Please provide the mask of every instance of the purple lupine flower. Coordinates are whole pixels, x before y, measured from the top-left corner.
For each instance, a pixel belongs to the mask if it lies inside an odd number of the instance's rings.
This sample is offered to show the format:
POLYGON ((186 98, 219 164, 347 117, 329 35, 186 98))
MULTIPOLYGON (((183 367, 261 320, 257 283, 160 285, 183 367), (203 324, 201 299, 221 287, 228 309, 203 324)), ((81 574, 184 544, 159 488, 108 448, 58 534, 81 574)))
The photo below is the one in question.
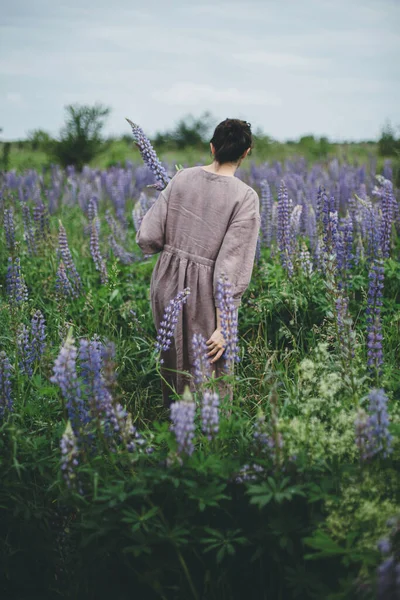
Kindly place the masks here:
POLYGON ((261 194, 260 195, 260 212, 261 220, 260 227, 261 231, 262 241, 264 243, 269 247, 271 243, 272 239, 272 213, 273 199, 269 184, 267 180, 263 179, 260 183, 261 194))
POLYGON ((6 277, 6 289, 9 300, 11 304, 18 304, 28 300, 28 292, 23 275, 22 275, 19 257, 13 258, 9 257, 8 262, 8 267, 6 277))
POLYGON ((395 201, 393 191, 393 186, 391 181, 385 180, 383 186, 383 191, 381 207, 382 213, 380 232, 380 243, 383 257, 388 259, 390 253, 392 226, 394 221, 394 209, 395 201))
POLYGON ((33 365, 38 363, 44 351, 46 335, 46 328, 44 318, 40 310, 37 310, 34 314, 31 320, 30 332, 25 325, 22 325, 17 339, 18 351, 20 358, 20 370, 30 376, 33 374, 33 365))
POLYGON ((384 281, 384 267, 382 261, 375 261, 371 266, 369 273, 368 305, 366 310, 367 320, 367 339, 368 367, 380 374, 383 361, 383 348, 382 344, 383 338, 382 333, 381 312, 384 281))
POLYGON ((4 228, 6 240, 7 249, 8 249, 10 253, 13 253, 15 246, 15 231, 14 216, 13 209, 12 208, 8 209, 4 209, 4 228))
POLYGON ((392 451, 392 437, 388 430, 389 422, 389 417, 387 409, 388 399, 383 389, 374 389, 369 392, 368 421, 368 442, 366 452, 368 459, 381 454, 385 459, 392 451))
POLYGON ((368 416, 364 409, 359 409, 356 418, 354 422, 355 432, 355 439, 356 445, 359 451, 360 456, 360 460, 363 461, 367 459, 368 433, 368 416))
POLYGON ((201 408, 201 416, 202 430, 209 440, 212 440, 219 431, 219 395, 215 392, 207 391, 203 393, 201 408))
POLYGON ((27 244, 28 250, 29 255, 36 255, 37 251, 34 228, 33 226, 31 214, 29 206, 25 201, 21 203, 22 208, 22 212, 24 228, 24 238, 27 244))
POLYGON ((46 207, 41 200, 38 204, 34 206, 33 211, 33 219, 35 223, 35 239, 36 245, 42 244, 47 238, 50 232, 49 214, 46 207))
POLYGON ((91 222, 90 250, 95 266, 96 270, 101 272, 101 283, 104 284, 108 282, 108 275, 106 267, 106 263, 101 253, 99 241, 99 236, 100 222, 97 216, 91 222))
POLYGON ((116 220, 109 210, 107 210, 105 214, 105 218, 108 225, 112 233, 112 235, 116 240, 125 241, 126 239, 126 233, 119 223, 116 220))
POLYGON ((172 423, 170 427, 171 431, 175 434, 176 441, 178 446, 178 454, 182 454, 184 453, 190 456, 194 450, 194 446, 193 442, 195 429, 195 424, 194 422, 196 406, 192 400, 180 400, 171 404, 170 409, 170 415, 172 423))
POLYGON ((131 264, 137 260, 137 256, 136 255, 125 250, 121 245, 117 243, 113 235, 110 235, 108 239, 111 249, 115 257, 119 259, 121 263, 126 265, 131 264))
POLYGON ((134 139, 137 146, 145 163, 151 170, 157 179, 157 183, 153 185, 159 190, 164 189, 170 180, 170 178, 162 164, 158 158, 157 155, 148 139, 141 128, 128 119, 126 119, 131 126, 134 139))
POLYGON ((89 201, 88 203, 87 212, 87 216, 90 223, 98 216, 98 200, 96 196, 92 196, 89 201))
POLYGON ((77 365, 76 367, 77 351, 72 336, 68 336, 60 351, 53 368, 53 375, 50 379, 51 382, 56 384, 60 387, 62 395, 66 402, 68 417, 71 422, 74 433, 79 438, 83 427, 89 422, 90 418, 82 396, 81 386, 77 374, 77 365))
POLYGON ((70 420, 67 425, 60 442, 61 458, 61 469, 63 478, 66 484, 69 489, 76 489, 76 468, 79 463, 79 450, 76 437, 72 428, 70 420))
POLYGON ((225 341, 225 345, 224 358, 227 364, 233 362, 239 362, 238 333, 238 325, 237 308, 235 307, 232 290, 232 286, 226 277, 222 275, 217 281, 216 296, 216 304, 220 311, 221 327, 221 331, 225 341))
POLYGON ((303 241, 302 243, 299 255, 299 266, 302 271, 307 277, 311 276, 313 271, 313 267, 310 254, 306 245, 303 241))
POLYGON ((76 293, 66 273, 64 262, 60 261, 56 276, 56 281, 55 285, 56 293, 59 298, 63 297, 64 298, 72 298, 76 297, 76 293))
POLYGON ((3 418, 7 411, 10 412, 13 410, 13 404, 11 382, 11 365, 9 360, 5 352, 1 350, 0 355, 0 419, 3 418))
POLYGON ((81 279, 77 271, 74 263, 72 257, 68 244, 67 236, 65 229, 59 220, 59 249, 58 249, 61 260, 62 259, 65 269, 66 274, 71 283, 74 290, 75 295, 79 295, 81 293, 82 285, 81 279))
POLYGON ((209 359, 207 355, 208 351, 205 338, 202 334, 194 334, 192 341, 193 356, 194 376, 194 381, 197 386, 202 386, 211 378, 211 368, 209 359))
POLYGON ((293 273, 292 250, 292 239, 290 223, 291 204, 288 195, 287 189, 284 182, 282 181, 279 189, 277 210, 278 218, 277 239, 282 265, 286 270, 290 278, 293 273))
MULTIPOLYGON (((166 351, 170 348, 175 329, 178 322, 179 315, 190 293, 190 288, 186 288, 177 294, 175 298, 172 299, 166 308, 164 314, 163 319, 160 324, 155 346, 157 352, 166 351)), ((161 359, 159 363, 163 364, 163 359, 161 359)))
POLYGON ((103 362, 102 357, 103 353, 102 342, 96 337, 91 340, 81 339, 79 343, 79 355, 82 381, 85 387, 85 394, 91 410, 91 416, 104 422, 106 426, 106 434, 110 435, 110 425, 115 429, 116 420, 110 392, 107 388, 102 372, 103 362))
POLYGON ((340 234, 341 238, 341 247, 342 251, 340 259, 340 265, 338 259, 338 265, 341 270, 345 273, 351 269, 353 258, 353 221, 349 215, 346 217, 341 219, 339 229, 340 234))
POLYGON ((235 482, 240 484, 249 481, 255 481, 259 478, 257 477, 264 472, 264 468, 260 465, 254 463, 251 465, 247 464, 243 465, 235 478, 235 482))

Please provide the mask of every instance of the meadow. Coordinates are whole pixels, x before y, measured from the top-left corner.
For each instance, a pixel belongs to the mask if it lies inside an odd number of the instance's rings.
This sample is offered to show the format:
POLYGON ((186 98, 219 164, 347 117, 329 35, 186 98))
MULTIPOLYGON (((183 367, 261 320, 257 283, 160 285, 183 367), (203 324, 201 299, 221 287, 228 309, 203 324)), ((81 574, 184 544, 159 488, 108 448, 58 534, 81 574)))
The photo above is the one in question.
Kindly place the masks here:
POLYGON ((250 162, 236 174, 260 193, 261 231, 253 277, 239 312, 239 359, 234 376, 225 376, 234 386, 233 406, 215 395, 216 382, 208 378, 200 352, 196 392, 177 399, 171 411, 161 404, 160 360, 149 302, 149 281, 156 257, 144 257, 134 241, 141 219, 182 160, 160 163, 139 130, 135 139, 146 162, 121 164, 102 169, 86 166, 80 174, 72 167, 2 172, 0 182, 0 481, 0 591, 6 600, 131 598, 225 600, 247 597, 261 599, 396 599, 400 589, 400 248, 399 195, 389 161, 377 167, 376 159, 346 162, 338 158, 313 163, 301 158, 250 162))

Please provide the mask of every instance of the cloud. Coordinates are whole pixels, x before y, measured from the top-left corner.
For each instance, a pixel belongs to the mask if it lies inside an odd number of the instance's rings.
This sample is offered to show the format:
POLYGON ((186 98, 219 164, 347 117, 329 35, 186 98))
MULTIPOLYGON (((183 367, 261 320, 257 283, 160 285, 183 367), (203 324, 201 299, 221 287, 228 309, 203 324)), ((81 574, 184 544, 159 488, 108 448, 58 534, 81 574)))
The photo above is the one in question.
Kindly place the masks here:
POLYGON ((15 105, 19 105, 23 104, 23 98, 21 94, 17 92, 8 92, 6 95, 6 100, 10 103, 15 105))
POLYGON ((249 105, 262 106, 262 105, 277 106, 281 105, 281 100, 277 95, 266 92, 263 90, 242 90, 231 87, 218 89, 206 84, 200 84, 188 82, 180 82, 172 85, 169 89, 161 90, 157 90, 152 93, 152 97, 156 100, 164 104, 185 105, 191 105, 191 106, 203 104, 249 105))

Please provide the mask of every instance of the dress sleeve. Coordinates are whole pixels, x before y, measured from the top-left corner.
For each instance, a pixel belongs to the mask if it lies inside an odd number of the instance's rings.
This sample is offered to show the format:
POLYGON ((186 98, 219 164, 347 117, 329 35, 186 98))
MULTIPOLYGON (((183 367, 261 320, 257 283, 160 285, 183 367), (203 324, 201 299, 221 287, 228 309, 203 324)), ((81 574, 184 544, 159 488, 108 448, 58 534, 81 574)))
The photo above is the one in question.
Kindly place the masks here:
POLYGON ((147 212, 143 218, 139 229, 136 235, 136 242, 145 254, 155 254, 161 251, 164 246, 165 225, 167 213, 167 201, 163 192, 161 192, 154 204, 147 212))
POLYGON ((145 254, 155 254, 162 251, 165 243, 165 229, 167 214, 168 201, 171 191, 176 179, 183 170, 182 168, 173 177, 163 191, 162 190, 152 207, 148 211, 143 218, 139 229, 136 235, 136 242, 145 254))
POLYGON ((219 251, 214 270, 214 300, 216 297, 217 283, 220 276, 225 275, 232 285, 233 298, 233 302, 236 307, 240 306, 241 297, 248 286, 251 278, 260 226, 259 205, 258 196, 255 192, 252 197, 253 205, 250 210, 242 211, 233 219, 228 228, 219 251))

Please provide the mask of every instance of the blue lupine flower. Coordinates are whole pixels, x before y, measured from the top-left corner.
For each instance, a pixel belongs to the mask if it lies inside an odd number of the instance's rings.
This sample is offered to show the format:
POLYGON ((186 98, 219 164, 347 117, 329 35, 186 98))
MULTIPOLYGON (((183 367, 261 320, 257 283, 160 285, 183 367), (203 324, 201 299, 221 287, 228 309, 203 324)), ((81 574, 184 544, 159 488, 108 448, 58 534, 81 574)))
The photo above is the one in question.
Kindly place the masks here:
POLYGON ((134 139, 137 146, 145 163, 151 170, 157 179, 157 183, 153 185, 159 190, 164 189, 170 180, 170 178, 157 156, 157 155, 148 139, 141 128, 128 119, 126 119, 131 126, 134 139))
POLYGON ((15 259, 9 257, 8 262, 8 267, 6 277, 6 289, 9 300, 11 304, 18 304, 28 300, 28 291, 21 271, 20 260, 17 256, 15 259))
POLYGON ((272 218, 272 213, 273 199, 269 184, 267 180, 263 179, 260 183, 261 194, 260 195, 260 214, 261 220, 260 227, 261 231, 262 241, 264 243, 269 247, 271 243, 272 239, 272 228, 271 224, 272 218))
POLYGON ((72 298, 76 297, 76 292, 67 275, 63 261, 60 261, 56 275, 56 281, 55 285, 56 293, 58 297, 68 298, 72 298))
POLYGON ((101 283, 105 285, 108 281, 108 276, 105 259, 103 257, 101 253, 99 241, 99 236, 100 222, 97 216, 91 222, 90 250, 95 266, 96 270, 101 273, 101 283))
POLYGON ((170 409, 170 415, 172 423, 170 427, 171 431, 175 434, 176 441, 178 446, 178 454, 182 454, 184 453, 190 456, 194 450, 194 444, 193 444, 195 428, 195 422, 194 424, 196 406, 194 402, 190 400, 180 400, 171 404, 170 409))
POLYGON ((367 339, 368 365, 370 369, 376 370, 379 375, 381 372, 381 367, 383 363, 383 348, 382 344, 383 338, 382 334, 381 313, 382 301, 384 282, 384 267, 382 261, 375 261, 371 266, 369 273, 368 305, 366 310, 367 318, 367 339))
POLYGON ((77 480, 76 469, 79 463, 79 450, 76 437, 72 428, 70 420, 67 425, 60 442, 61 458, 61 469, 63 478, 66 484, 69 489, 75 489, 77 480))
POLYGON ((15 231, 14 216, 13 209, 12 208, 8 209, 4 209, 4 228, 6 240, 7 249, 8 249, 10 253, 13 253, 15 246, 15 231))
MULTIPOLYGON (((170 348, 175 329, 178 322, 179 315, 190 293, 190 288, 186 288, 177 294, 175 298, 172 299, 166 308, 164 314, 163 319, 160 325, 155 346, 157 352, 166 351, 170 348)), ((163 358, 159 361, 163 364, 163 358)))
POLYGON ((217 307, 219 308, 221 321, 221 331, 225 341, 225 350, 223 355, 227 365, 232 362, 239 362, 238 333, 238 323, 237 310, 233 301, 232 286, 226 277, 222 276, 217 280, 216 298, 215 298, 217 307))
POLYGON ((290 223, 291 205, 288 195, 287 189, 283 180, 279 189, 277 210, 278 216, 278 221, 277 236, 278 246, 280 253, 281 261, 282 265, 288 273, 289 277, 291 277, 293 273, 293 266, 292 257, 293 249, 291 229, 290 223))
POLYGON ((13 410, 13 404, 11 382, 11 365, 9 360, 5 352, 1 350, 0 355, 0 419, 3 418, 7 411, 10 412, 13 410))
POLYGON ((67 236, 65 229, 60 220, 59 225, 59 249, 58 249, 60 257, 64 265, 66 275, 70 281, 74 290, 74 295, 79 295, 81 291, 82 287, 81 279, 77 271, 74 263, 72 257, 68 244, 67 236))
POLYGON ((392 437, 388 430, 389 422, 389 417, 387 409, 388 399, 383 389, 374 389, 369 392, 368 421, 368 435, 367 456, 370 458, 380 454, 386 458, 392 451, 392 437))
POLYGON ((391 181, 385 180, 383 186, 383 191, 381 207, 382 215, 380 233, 380 241, 382 252, 382 256, 385 258, 389 257, 390 251, 392 227, 394 220, 394 211, 395 201, 393 193, 393 186, 391 181))
POLYGON ((194 376, 194 381, 197 386, 202 386, 211 378, 211 369, 209 360, 207 356, 208 350, 204 336, 201 334, 194 334, 192 341, 193 356, 194 376))
POLYGON ((209 440, 212 440, 219 431, 219 395, 215 392, 207 391, 203 393, 201 408, 201 418, 202 430, 209 440))

